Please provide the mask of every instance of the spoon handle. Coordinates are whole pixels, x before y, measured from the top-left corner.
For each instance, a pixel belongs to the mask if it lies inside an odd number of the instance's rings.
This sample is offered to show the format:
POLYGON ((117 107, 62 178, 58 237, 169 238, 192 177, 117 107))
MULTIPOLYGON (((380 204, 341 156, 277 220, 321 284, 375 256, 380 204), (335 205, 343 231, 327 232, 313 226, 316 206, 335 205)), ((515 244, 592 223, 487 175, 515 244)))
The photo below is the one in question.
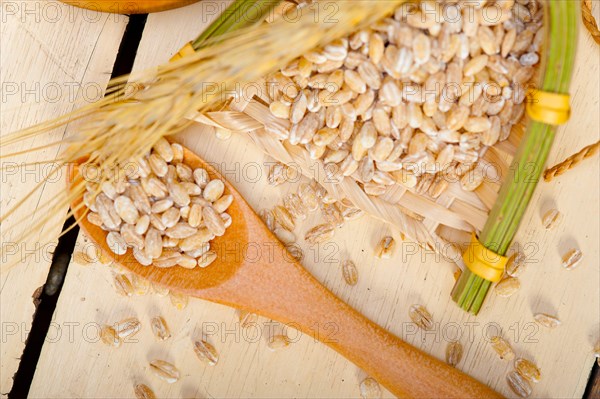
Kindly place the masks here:
MULTIPOLYGON (((469 376, 403 341, 369 320, 338 298, 320 283, 286 252, 271 234, 267 232, 263 241, 275 245, 275 249, 259 261, 245 262, 235 277, 219 288, 212 300, 222 302, 224 291, 227 302, 238 307, 242 304, 248 310, 285 323, 326 344, 357 365, 398 397, 445 398, 484 398, 501 396, 488 387, 469 376)), ((212 296, 209 289, 201 295, 208 299, 212 296)))

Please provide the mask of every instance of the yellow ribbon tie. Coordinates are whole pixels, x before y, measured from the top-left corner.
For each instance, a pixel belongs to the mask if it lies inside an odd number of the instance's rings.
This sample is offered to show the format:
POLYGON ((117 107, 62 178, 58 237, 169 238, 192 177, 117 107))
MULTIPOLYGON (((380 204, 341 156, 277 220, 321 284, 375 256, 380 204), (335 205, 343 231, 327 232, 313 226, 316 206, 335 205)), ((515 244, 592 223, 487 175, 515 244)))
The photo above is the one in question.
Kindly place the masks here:
POLYGON ((176 61, 180 59, 195 53, 195 51, 190 41, 179 50, 179 52, 174 55, 170 60, 171 62, 176 61))
POLYGON ((526 110, 531 119, 550 125, 560 125, 566 123, 570 116, 570 96, 567 94, 552 93, 539 90, 530 90, 528 93, 528 97, 526 105, 526 110))
POLYGON ((470 271, 480 277, 493 282, 499 281, 502 277, 508 258, 497 254, 484 246, 479 242, 474 232, 471 238, 471 242, 468 248, 463 254, 463 261, 470 271))

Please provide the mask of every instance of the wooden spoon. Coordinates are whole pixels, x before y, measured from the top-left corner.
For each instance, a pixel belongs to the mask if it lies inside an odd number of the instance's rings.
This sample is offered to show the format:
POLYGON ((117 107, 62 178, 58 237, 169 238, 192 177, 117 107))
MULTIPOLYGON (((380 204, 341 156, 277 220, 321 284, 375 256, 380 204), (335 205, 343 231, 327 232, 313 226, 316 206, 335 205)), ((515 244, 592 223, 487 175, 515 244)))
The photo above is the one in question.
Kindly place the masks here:
MULTIPOLYGON (((399 397, 444 398, 476 398, 501 397, 498 393, 456 369, 397 338, 360 314, 335 296, 294 260, 239 193, 213 168, 188 149, 184 149, 184 162, 193 168, 206 168, 211 178, 223 179, 227 191, 235 198, 228 211, 233 221, 224 236, 216 238, 210 245, 218 252, 218 259, 207 268, 191 270, 179 267, 165 269, 151 266, 143 266, 136 261, 130 250, 124 256, 116 256, 110 250, 105 240, 107 232, 87 221, 81 197, 71 203, 76 217, 86 234, 117 261, 132 272, 175 291, 248 311, 289 324, 328 345, 354 363, 399 397)), ((78 166, 70 169, 68 177, 69 185, 82 180, 78 166)))
POLYGON ((182 7, 196 2, 197 0, 60 0, 63 2, 77 7, 84 8, 96 11, 121 14, 140 14, 156 12, 182 7))

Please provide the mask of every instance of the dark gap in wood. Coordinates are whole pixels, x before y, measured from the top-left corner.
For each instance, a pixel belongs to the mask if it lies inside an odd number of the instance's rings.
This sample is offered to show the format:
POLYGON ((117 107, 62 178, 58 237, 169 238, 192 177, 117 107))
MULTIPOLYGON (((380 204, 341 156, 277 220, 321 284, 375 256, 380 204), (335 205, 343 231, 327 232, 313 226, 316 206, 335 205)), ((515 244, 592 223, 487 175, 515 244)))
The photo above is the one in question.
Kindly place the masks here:
POLYGON ((129 74, 132 70, 138 49, 147 19, 147 14, 138 14, 130 16, 119 48, 111 76, 111 79, 123 75, 129 74))
POLYGON ((594 364, 584 392, 583 399, 600 399, 600 368, 598 362, 594 362, 594 364))
MULTIPOLYGON (((75 223, 75 219, 71 216, 65 222, 62 231, 66 232, 60 238, 54 252, 48 276, 43 288, 35 291, 33 299, 36 309, 33 318, 32 324, 18 368, 13 378, 14 382, 11 390, 8 395, 8 399, 16 399, 27 398, 43 346, 50 327, 52 319, 61 291, 78 235, 80 229, 75 223), (74 223, 75 227, 67 231, 74 223)), ((129 20, 122 38, 112 71, 111 78, 127 74, 131 72, 147 18, 147 14, 129 16, 129 20)), ((55 367, 61 367, 58 363, 55 367)))
MULTIPOLYGON (((30 332, 28 336, 18 369, 13 378, 14 380, 12 388, 8 395, 8 399, 19 398, 27 398, 33 377, 42 349, 44 342, 51 324, 52 318, 64 280, 65 276, 78 235, 80 229, 76 226, 61 237, 53 254, 52 261, 47 279, 42 290, 37 289, 33 299, 37 306, 34 314, 30 332)), ((74 224, 76 219, 69 217, 63 227, 63 232, 74 224)))

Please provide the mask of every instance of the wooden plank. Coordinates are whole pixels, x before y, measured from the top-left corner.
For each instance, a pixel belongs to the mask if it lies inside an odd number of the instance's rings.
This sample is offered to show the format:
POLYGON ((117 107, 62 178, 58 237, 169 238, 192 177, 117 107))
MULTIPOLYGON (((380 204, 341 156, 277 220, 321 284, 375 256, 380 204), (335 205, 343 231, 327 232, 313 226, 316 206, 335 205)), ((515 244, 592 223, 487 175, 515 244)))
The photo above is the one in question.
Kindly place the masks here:
POLYGON ((215 19, 225 10, 232 0, 216 0, 214 1, 202 1, 196 4, 178 9, 149 15, 143 37, 138 50, 133 70, 138 71, 168 62, 171 57, 179 51, 184 44, 194 39, 215 19))
MULTIPOLYGON (((3 135, 72 111, 76 102, 82 103, 100 98, 109 76, 128 17, 84 11, 55 1, 45 1, 2 2, 0 13, 0 63, 2 92, 0 127, 3 135)), ((36 289, 44 284, 52 254, 53 245, 42 247, 43 243, 59 234, 67 209, 56 214, 56 218, 28 241, 14 244, 15 239, 48 212, 35 210, 64 189, 64 180, 59 176, 35 195, 0 227, 2 239, 2 263, 13 259, 12 252, 21 260, 21 265, 0 276, 0 311, 2 322, 0 377, 0 392, 4 394, 10 391, 13 377, 29 332, 35 308, 31 296, 36 289), (8 229, 22 219, 24 220, 18 229, 8 229), (28 250, 35 252, 30 258, 22 259, 28 250)), ((0 192, 0 205, 3 214, 45 177, 50 171, 49 165, 33 166, 18 170, 24 163, 52 159, 58 155, 58 147, 53 147, 43 151, 3 160, 2 185, 0 192)), ((53 142, 64 136, 73 127, 56 129, 52 133, 10 148, 10 151, 21 151, 53 142)))
MULTIPOLYGON (((3 2, 1 11, 0 60, 2 95, 1 132, 5 134, 63 114, 72 110, 75 102, 85 103, 101 96, 108 80, 127 18, 122 16, 116 17, 73 8, 54 1, 3 2)), ((40 232, 27 242, 13 243, 18 236, 46 212, 35 210, 65 188, 60 175, 35 195, 1 226, 3 263, 13 258, 12 253, 21 259, 19 266, 2 275, 0 285, 2 325, 0 380, 0 391, 3 395, 11 390, 12 379, 28 336, 35 308, 31 297, 36 288, 44 284, 51 259, 53 245, 42 246, 48 240, 55 240, 60 231, 66 208, 61 212, 40 232), (20 228, 10 231, 9 227, 21 219, 25 220, 20 228), (29 251, 34 251, 34 255, 26 259, 22 257, 29 251)), ((3 214, 48 174, 49 165, 33 166, 17 170, 23 163, 52 159, 57 156, 58 148, 54 147, 37 153, 3 160, 2 187, 0 199, 3 214)), ((72 127, 56 129, 50 134, 9 149, 15 151, 21 151, 53 142, 64 136, 72 127)))
MULTIPOLYGON (((349 223, 339 230, 331 243, 316 247, 299 240, 306 256, 302 264, 332 291, 374 321, 438 358, 443 358, 447 342, 459 335, 466 353, 458 367, 507 396, 513 397, 504 380, 512 365, 499 360, 486 341, 499 332, 513 343, 518 355, 532 359, 542 368, 542 381, 535 386, 534 397, 581 397, 593 362, 592 347, 598 336, 598 308, 598 223, 598 200, 598 158, 594 159, 552 183, 540 185, 517 238, 531 258, 523 280, 523 289, 512 298, 497 298, 492 293, 479 317, 464 314, 450 299, 454 268, 434 253, 420 252, 414 243, 400 243, 394 259, 379 261, 372 256, 376 242, 391 231, 379 222, 365 218, 349 223), (438 324, 433 332, 416 331, 408 316, 408 307, 413 303, 425 304, 438 324), (580 268, 569 273, 560 267, 560 256, 575 244, 583 251, 586 260, 580 268), (558 229, 547 232, 541 226, 540 215, 553 202, 566 216, 558 229), (531 320, 534 312, 558 313, 564 324, 555 331, 542 330, 531 320), (359 283, 354 287, 345 286, 340 271, 340 260, 353 259, 359 270, 359 283)), ((270 352, 266 346, 271 321, 259 319, 260 330, 241 331, 234 309, 193 299, 185 310, 178 311, 165 299, 156 295, 138 296, 127 299, 115 295, 111 281, 114 270, 97 264, 85 267, 72 265, 56 311, 57 323, 76 322, 74 339, 45 345, 32 388, 32 397, 131 397, 133 384, 142 382, 151 386, 159 397, 319 397, 336 398, 359 397, 358 382, 365 376, 359 369, 326 347, 304 336, 284 351, 270 352), (136 315, 144 325, 141 332, 117 350, 98 343, 97 326, 136 315), (150 375, 147 362, 156 357, 171 361, 181 370, 182 380, 170 386, 150 375), (221 354, 217 367, 205 367, 194 356, 191 343, 204 333, 221 354), (157 343, 150 332, 149 319, 161 314, 171 326, 173 338, 157 343)), ((274 188, 265 183, 268 159, 244 136, 236 136, 224 142, 196 126, 180 135, 183 142, 207 160, 216 163, 256 210, 273 205, 298 184, 288 184, 274 188)), ((597 140, 599 80, 597 47, 582 34, 573 91, 574 119, 560 131, 549 162, 558 161, 584 145, 597 140)), ((144 68, 165 60, 199 31, 198 5, 149 17, 135 68, 144 68)), ((315 214, 296 229, 299 236, 319 221, 315 214)))

